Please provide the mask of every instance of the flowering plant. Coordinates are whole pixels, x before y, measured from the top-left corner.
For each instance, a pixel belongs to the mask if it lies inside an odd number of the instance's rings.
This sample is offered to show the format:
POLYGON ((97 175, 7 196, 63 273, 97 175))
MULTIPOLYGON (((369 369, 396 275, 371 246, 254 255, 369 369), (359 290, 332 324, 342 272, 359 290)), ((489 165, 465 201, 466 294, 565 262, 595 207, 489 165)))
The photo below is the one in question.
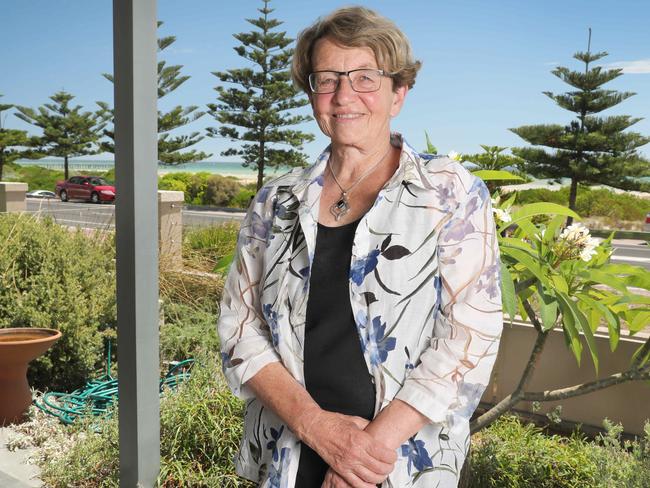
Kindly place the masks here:
POLYGON ((551 391, 529 392, 526 388, 542 352, 549 332, 556 327, 563 331, 567 344, 579 365, 586 346, 597 374, 599 357, 594 334, 599 328, 608 334, 611 351, 615 351, 622 333, 635 334, 650 324, 650 296, 642 293, 650 288, 650 273, 641 267, 611 262, 613 233, 601 242, 592 237, 585 225, 578 223, 562 228, 568 216, 579 221, 579 216, 567 207, 547 202, 541 202, 515 207, 516 193, 506 199, 497 193, 492 200, 501 253, 501 284, 504 310, 511 321, 517 316, 532 323, 537 332, 537 339, 517 387, 513 392, 474 421, 471 426, 473 432, 485 427, 522 401, 555 401, 591 392, 627 381, 650 379, 650 339, 646 340, 636 351, 627 370, 585 383, 551 391))

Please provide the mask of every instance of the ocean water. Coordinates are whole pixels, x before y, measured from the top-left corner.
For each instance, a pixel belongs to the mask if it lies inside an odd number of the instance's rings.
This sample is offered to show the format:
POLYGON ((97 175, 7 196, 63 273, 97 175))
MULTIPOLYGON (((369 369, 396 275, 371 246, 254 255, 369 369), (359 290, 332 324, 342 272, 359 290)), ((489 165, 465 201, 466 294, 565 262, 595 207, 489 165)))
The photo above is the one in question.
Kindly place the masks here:
MULTIPOLYGON (((158 164, 158 174, 181 172, 188 172, 192 173, 205 172, 248 179, 255 179, 258 173, 249 168, 245 167, 241 163, 227 162, 198 162, 196 163, 187 163, 179 165, 168 165, 158 164)), ((108 171, 114 168, 114 161, 73 160, 69 162, 69 169, 73 171, 108 171)), ((48 159, 43 159, 39 160, 19 160, 17 163, 24 166, 40 166, 48 169, 63 170, 64 164, 62 160, 48 159)), ((273 176, 282 174, 290 170, 288 167, 283 167, 265 171, 266 176, 273 176)))

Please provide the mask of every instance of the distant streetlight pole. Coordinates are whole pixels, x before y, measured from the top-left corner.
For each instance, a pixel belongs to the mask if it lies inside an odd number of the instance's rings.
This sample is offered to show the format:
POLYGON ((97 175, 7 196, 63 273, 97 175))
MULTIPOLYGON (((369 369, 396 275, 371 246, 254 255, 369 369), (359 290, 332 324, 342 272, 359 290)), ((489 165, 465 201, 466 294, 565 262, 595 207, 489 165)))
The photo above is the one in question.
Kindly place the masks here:
POLYGON ((158 336, 158 242, 157 209, 157 75, 156 0, 113 0, 115 138, 116 183, 118 195, 116 202, 116 247, 118 350, 120 488, 153 487, 158 475, 160 464, 160 432, 158 336))

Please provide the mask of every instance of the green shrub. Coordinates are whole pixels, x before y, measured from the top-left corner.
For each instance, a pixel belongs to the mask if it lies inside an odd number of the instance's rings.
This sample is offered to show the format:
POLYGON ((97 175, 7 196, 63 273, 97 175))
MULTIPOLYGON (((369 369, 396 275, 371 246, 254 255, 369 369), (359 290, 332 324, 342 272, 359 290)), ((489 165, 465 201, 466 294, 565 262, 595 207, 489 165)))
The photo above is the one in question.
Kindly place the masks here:
POLYGON ((541 429, 530 424, 523 424, 516 416, 505 416, 472 437, 470 488, 608 488, 612 487, 645 488, 650 487, 650 452, 647 448, 647 443, 650 438, 650 425, 646 438, 633 444, 623 445, 618 441, 618 432, 610 429, 608 434, 601 436, 593 443, 575 434, 569 438, 556 435, 545 435, 541 429))
POLYGON ((2 214, 0 218, 0 327, 39 327, 59 329, 64 335, 44 356, 30 363, 29 379, 32 385, 40 389, 70 390, 81 386, 102 364, 105 337, 114 335, 116 323, 114 246, 112 236, 105 233, 96 233, 89 236, 79 231, 71 232, 47 219, 40 221, 30 215, 2 214))
POLYGON ((42 189, 54 191, 56 186, 56 182, 64 179, 64 171, 47 169, 39 166, 18 166, 11 174, 7 175, 6 181, 17 181, 27 183, 29 191, 34 190, 42 189))
POLYGON ((216 328, 217 315, 209 309, 200 308, 179 303, 168 302, 163 304, 164 324, 160 331, 160 352, 161 362, 172 361, 178 361, 197 356, 202 353, 219 351, 219 343, 216 328))
MULTIPOLYGON (((203 355, 193 369, 191 379, 180 386, 176 392, 166 392, 161 402, 161 467, 158 486, 165 488, 188 487, 252 488, 254 484, 240 478, 234 472, 233 460, 242 434, 243 404, 230 393, 221 372, 219 361, 215 355, 203 355)), ((72 447, 42 460, 42 479, 52 488, 66 488, 71 486, 89 488, 118 486, 117 415, 112 418, 92 422, 99 432, 95 433, 91 426, 86 427, 84 435, 78 436, 72 447)))
MULTIPOLYGON (((576 211, 583 217, 608 217, 615 220, 632 220, 641 221, 645 219, 646 213, 650 212, 650 199, 644 199, 628 194, 618 194, 605 189, 591 189, 587 187, 579 186, 576 204, 576 211)), ((564 187, 556 191, 545 189, 524 190, 520 192, 517 198, 517 204, 523 204, 544 201, 568 206, 569 187, 564 187)))
POLYGON ((216 174, 211 176, 207 179, 204 197, 204 204, 218 206, 226 206, 230 200, 234 198, 238 193, 241 187, 241 185, 235 180, 216 174))
POLYGON ((228 207, 247 209, 249 206, 256 193, 255 189, 241 188, 238 192, 228 203, 228 207))

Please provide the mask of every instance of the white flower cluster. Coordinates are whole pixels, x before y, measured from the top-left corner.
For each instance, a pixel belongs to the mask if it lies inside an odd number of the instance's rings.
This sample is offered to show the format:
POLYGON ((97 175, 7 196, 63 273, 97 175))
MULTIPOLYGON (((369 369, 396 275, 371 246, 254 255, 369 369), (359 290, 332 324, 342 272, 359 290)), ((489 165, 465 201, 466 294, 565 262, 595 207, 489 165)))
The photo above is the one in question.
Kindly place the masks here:
POLYGON ((502 222, 507 223, 512 220, 510 213, 510 208, 504 208, 504 209, 495 207, 499 204, 500 198, 492 198, 492 209, 496 219, 502 222))
POLYGON ((578 253, 580 258, 584 261, 589 261, 596 253, 595 249, 599 244, 597 240, 589 235, 589 231, 582 223, 575 223, 564 229, 560 235, 560 240, 564 241, 574 249, 578 253))

